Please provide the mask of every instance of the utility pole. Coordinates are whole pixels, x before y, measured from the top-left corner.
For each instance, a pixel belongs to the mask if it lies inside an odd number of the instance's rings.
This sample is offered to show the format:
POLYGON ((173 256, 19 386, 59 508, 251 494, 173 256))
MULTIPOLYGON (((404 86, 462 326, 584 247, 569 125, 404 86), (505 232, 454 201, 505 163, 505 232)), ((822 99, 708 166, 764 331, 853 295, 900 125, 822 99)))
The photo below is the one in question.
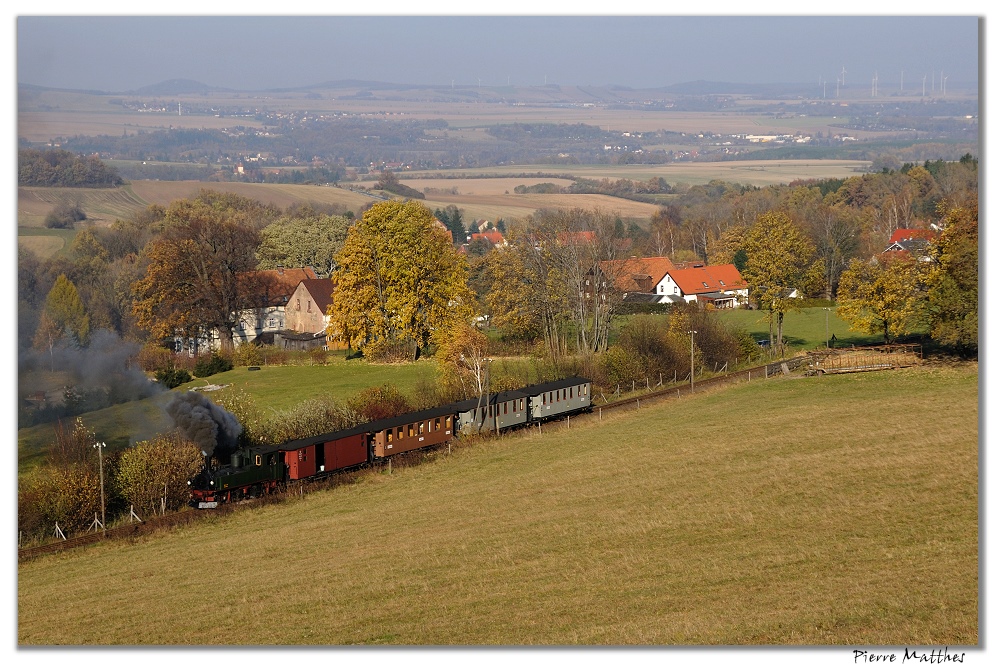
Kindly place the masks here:
POLYGON ((105 499, 104 488, 103 465, 103 459, 102 450, 106 447, 106 443, 102 442, 98 442, 93 445, 93 448, 97 449, 99 456, 100 494, 101 492, 101 512, 102 532, 106 534, 105 517, 105 499))
POLYGON ((688 332, 691 337, 691 376, 690 380, 691 392, 694 393, 694 376, 695 368, 694 345, 694 335, 698 332, 694 330, 689 330, 688 332))
POLYGON ((826 348, 829 349, 829 341, 830 337, 829 328, 829 313, 831 308, 827 307, 823 309, 826 311, 826 348))

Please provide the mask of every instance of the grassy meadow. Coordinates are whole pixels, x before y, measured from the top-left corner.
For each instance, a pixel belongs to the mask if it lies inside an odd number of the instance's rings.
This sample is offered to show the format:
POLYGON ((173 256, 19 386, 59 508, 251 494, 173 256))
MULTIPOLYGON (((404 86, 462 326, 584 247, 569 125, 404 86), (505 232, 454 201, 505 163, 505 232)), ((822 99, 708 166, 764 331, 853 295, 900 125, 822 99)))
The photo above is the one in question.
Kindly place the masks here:
POLYGON ((975 364, 813 378, 783 377, 733 386, 624 412, 574 419, 570 425, 471 442, 427 455, 420 465, 362 472, 331 489, 247 509, 130 542, 107 542, 18 564, 18 645, 69 645, 973 645, 980 642, 978 586, 978 368, 975 364))

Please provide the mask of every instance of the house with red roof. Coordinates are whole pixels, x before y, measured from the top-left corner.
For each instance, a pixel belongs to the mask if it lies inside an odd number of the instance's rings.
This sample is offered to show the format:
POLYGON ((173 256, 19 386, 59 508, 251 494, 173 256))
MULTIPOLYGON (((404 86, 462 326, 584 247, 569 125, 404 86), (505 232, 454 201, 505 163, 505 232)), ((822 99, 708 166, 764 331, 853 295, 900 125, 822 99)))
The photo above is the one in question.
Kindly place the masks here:
POLYGON ((889 244, 883 252, 904 251, 923 260, 929 260, 928 253, 930 244, 937 236, 935 232, 929 229, 897 229, 889 239, 889 244))
POLYGON ((470 243, 480 239, 486 239, 493 247, 506 246, 507 244, 501 232, 495 229, 491 229, 480 233, 472 233, 469 239, 470 243))
POLYGON ((660 296, 666 294, 666 282, 669 272, 676 267, 668 257, 631 257, 623 260, 602 261, 599 265, 599 272, 586 276, 584 289, 586 297, 591 298, 593 294, 607 291, 607 281, 612 282, 615 291, 621 294, 624 299, 630 302, 661 302, 660 296))
POLYGON ((694 302, 713 305, 718 308, 732 308, 747 302, 749 294, 748 285, 734 264, 710 266, 696 264, 689 268, 670 270, 664 284, 666 298, 673 300, 679 299, 685 302, 694 302))

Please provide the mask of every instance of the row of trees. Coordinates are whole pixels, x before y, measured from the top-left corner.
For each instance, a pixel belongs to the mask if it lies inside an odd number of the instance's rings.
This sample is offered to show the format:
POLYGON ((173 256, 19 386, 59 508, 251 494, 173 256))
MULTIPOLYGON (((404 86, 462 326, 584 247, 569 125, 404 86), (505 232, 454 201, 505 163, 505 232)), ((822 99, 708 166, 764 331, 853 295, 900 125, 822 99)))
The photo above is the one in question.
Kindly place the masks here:
POLYGON ((115 169, 106 165, 95 155, 82 157, 75 153, 61 149, 47 150, 21 149, 18 153, 18 186, 60 187, 117 187, 124 182, 115 169))

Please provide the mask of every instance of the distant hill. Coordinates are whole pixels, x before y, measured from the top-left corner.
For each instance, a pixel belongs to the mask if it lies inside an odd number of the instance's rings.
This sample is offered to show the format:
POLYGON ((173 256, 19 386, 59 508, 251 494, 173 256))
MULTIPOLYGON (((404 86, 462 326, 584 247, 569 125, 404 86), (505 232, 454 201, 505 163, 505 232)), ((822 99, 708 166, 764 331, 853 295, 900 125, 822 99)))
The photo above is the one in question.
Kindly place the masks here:
POLYGON ((144 87, 132 92, 139 95, 169 95, 216 92, 223 91, 228 91, 231 89, 210 86, 200 82, 188 79, 171 79, 160 83, 144 87))

